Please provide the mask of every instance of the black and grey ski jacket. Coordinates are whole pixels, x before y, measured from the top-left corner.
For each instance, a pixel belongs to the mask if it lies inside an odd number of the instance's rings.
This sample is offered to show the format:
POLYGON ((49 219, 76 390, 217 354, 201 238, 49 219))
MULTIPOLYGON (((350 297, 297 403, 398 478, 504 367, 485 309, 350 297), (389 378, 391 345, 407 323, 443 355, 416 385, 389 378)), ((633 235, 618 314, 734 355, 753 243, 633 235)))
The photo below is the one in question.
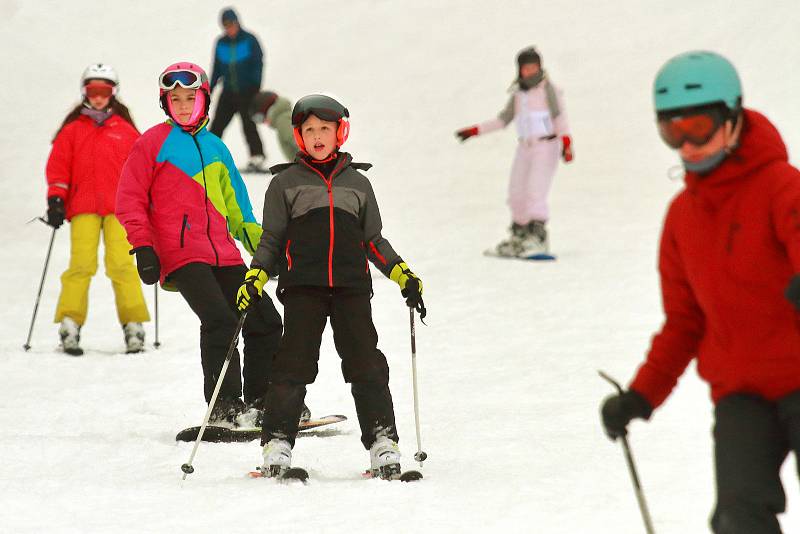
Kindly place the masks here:
POLYGON ((265 195, 262 236, 250 266, 263 268, 270 276, 279 275, 279 290, 292 286, 349 287, 371 289, 368 259, 388 278, 391 268, 402 260, 381 233, 382 223, 376 199, 369 180, 358 170, 368 170, 371 164, 353 163, 350 154, 340 152, 329 178, 300 156, 291 164, 279 165, 272 168, 274 176, 265 195))

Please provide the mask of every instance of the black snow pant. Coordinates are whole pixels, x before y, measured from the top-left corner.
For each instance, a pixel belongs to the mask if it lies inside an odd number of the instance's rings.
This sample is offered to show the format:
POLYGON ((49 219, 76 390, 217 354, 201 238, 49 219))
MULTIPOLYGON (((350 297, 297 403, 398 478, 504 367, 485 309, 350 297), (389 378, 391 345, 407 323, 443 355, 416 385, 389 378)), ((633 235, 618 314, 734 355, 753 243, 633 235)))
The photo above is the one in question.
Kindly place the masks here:
POLYGON ((254 88, 241 92, 235 92, 224 89, 219 98, 209 130, 214 134, 221 138, 226 128, 235 114, 239 113, 245 137, 251 156, 264 155, 263 145, 256 126, 249 115, 249 106, 258 89, 254 88))
MULTIPOLYGON (((204 377, 204 393, 206 402, 210 401, 240 316, 235 303, 238 289, 243 282, 247 269, 244 265, 216 267, 203 263, 190 263, 174 271, 169 278, 177 287, 183 297, 200 320, 200 346, 201 360, 204 377)), ((242 336, 244 340, 244 391, 242 387, 242 378, 238 351, 232 356, 219 393, 220 398, 240 398, 244 392, 244 401, 248 403, 261 402, 268 384, 273 359, 281 337, 282 329, 281 318, 270 298, 266 295, 249 311, 242 329, 242 336)))
POLYGON ((361 430, 361 441, 367 450, 381 434, 398 442, 392 398, 389 388, 389 368, 385 357, 377 347, 378 337, 372 319, 369 291, 344 288, 307 287, 287 288, 283 296, 285 329, 274 362, 265 404, 265 416, 262 434, 262 445, 274 438, 285 439, 294 447, 299 418, 306 392, 306 385, 314 382, 317 375, 321 338, 329 316, 336 349, 341 359, 341 368, 345 382, 350 383, 361 430))
POLYGON ((796 391, 774 403, 755 395, 735 394, 721 399, 715 409, 715 425, 714 429, 717 494, 717 504, 711 519, 712 531, 717 534, 781 534, 781 529, 776 515, 785 511, 786 499, 780 476, 780 469, 789 452, 793 451, 800 462, 800 391, 796 391))

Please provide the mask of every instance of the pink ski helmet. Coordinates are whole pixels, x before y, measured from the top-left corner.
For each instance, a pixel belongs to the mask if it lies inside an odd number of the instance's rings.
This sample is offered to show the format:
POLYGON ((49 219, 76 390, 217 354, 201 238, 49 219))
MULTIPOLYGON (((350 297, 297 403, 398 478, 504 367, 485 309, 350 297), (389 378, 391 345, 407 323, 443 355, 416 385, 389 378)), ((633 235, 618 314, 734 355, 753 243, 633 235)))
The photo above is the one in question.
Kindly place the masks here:
POLYGON ((185 62, 179 62, 166 67, 159 77, 159 94, 161 106, 165 113, 184 129, 190 130, 197 126, 208 114, 210 102, 210 85, 206 72, 196 64, 185 62), (189 120, 185 123, 178 120, 172 108, 171 100, 167 97, 169 92, 179 85, 188 89, 197 89, 194 108, 189 120))

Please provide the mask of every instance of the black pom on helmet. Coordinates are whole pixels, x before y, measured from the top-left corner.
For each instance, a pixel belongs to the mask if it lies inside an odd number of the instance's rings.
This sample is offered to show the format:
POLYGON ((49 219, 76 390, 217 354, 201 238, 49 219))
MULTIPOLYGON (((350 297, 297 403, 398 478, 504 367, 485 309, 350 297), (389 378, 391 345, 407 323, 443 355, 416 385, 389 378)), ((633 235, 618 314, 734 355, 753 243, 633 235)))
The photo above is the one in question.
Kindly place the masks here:
POLYGON ((541 58, 538 52, 535 47, 531 46, 524 49, 519 52, 517 56, 517 62, 518 68, 525 64, 529 64, 533 63, 541 65, 541 58))

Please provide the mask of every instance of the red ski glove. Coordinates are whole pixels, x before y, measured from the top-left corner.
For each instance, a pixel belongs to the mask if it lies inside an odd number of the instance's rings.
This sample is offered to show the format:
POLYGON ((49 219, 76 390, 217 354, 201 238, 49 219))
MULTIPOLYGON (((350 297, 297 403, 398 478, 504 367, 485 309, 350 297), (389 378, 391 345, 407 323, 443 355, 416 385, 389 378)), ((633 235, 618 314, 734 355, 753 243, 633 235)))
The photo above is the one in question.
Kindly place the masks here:
POLYGON ((472 127, 465 128, 458 130, 455 134, 460 140, 462 142, 471 137, 478 135, 478 126, 470 126, 472 127))
POLYGON ((562 158, 565 163, 569 163, 574 159, 573 153, 571 147, 572 142, 571 141, 571 137, 565 134, 562 138, 562 158))

